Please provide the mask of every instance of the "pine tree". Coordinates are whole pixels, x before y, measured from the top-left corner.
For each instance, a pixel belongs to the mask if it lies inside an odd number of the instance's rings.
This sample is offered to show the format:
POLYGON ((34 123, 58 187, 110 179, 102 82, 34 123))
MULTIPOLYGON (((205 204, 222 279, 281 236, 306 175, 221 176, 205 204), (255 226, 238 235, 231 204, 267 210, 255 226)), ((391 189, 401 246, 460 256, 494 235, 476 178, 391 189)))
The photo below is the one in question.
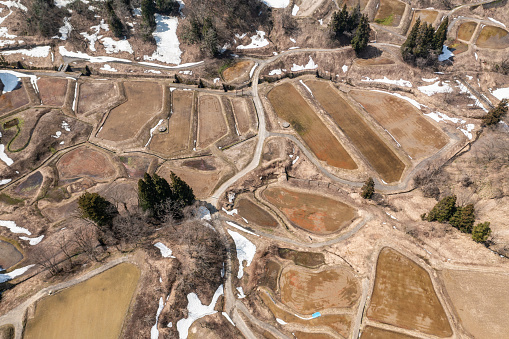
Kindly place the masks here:
POLYGON ((359 3, 354 9, 352 12, 352 14, 348 16, 347 20, 346 31, 349 32, 354 32, 357 27, 359 24, 362 17, 359 3))
POLYGON ((447 36, 447 32, 449 21, 449 20, 448 16, 446 16, 441 23, 439 27, 434 35, 433 44, 433 49, 439 52, 442 50, 445 40, 446 42, 447 36))
POLYGON ((472 234, 472 239, 477 242, 480 243, 485 243, 490 235, 491 234, 490 223, 491 222, 486 222, 482 223, 479 223, 473 227, 472 234))
POLYGON ((429 213, 426 219, 431 222, 432 221, 444 222, 449 221, 456 211, 456 201, 457 197, 454 195, 448 196, 439 201, 433 208, 429 213))
POLYGON ((113 33, 117 38, 122 36, 123 34, 124 28, 122 23, 115 12, 113 7, 113 3, 111 0, 107 2, 106 3, 106 9, 108 16, 108 23, 113 33))
POLYGON ((362 188, 361 194, 362 198, 367 199, 371 199, 374 193, 374 182, 373 178, 369 177, 365 182, 362 188))
POLYGON ((416 22, 412 28, 406 40, 401 47, 402 56, 404 60, 408 61, 412 59, 413 55, 413 51, 416 46, 417 35, 419 34, 420 26, 420 22, 421 24, 420 18, 417 18, 416 22))
POLYGON ((464 207, 458 207, 456 211, 449 221, 452 226, 458 229, 464 233, 471 233, 474 225, 475 219, 474 204, 470 204, 464 207))
POLYGON ((147 173, 145 173, 144 178, 138 181, 138 195, 139 205, 143 211, 151 211, 153 212, 157 203, 156 194, 156 190, 151 176, 147 173))
POLYGON ((508 104, 507 99, 502 99, 496 107, 492 108, 482 119, 484 125, 489 126, 494 125, 499 123, 502 117, 503 116, 507 114, 508 110, 508 104))
POLYGON ((142 0, 141 2, 142 22, 144 26, 148 27, 152 32, 156 27, 155 15, 156 9, 154 1, 155 0, 142 0))
POLYGON ((110 226, 114 216, 118 213, 112 204, 102 197, 97 193, 92 193, 86 192, 78 198, 78 207, 80 214, 82 218, 88 219, 96 223, 98 227, 110 226))
POLYGON ((171 185, 176 202, 177 201, 181 202, 184 206, 188 206, 193 204, 195 200, 195 196, 191 187, 184 181, 172 172, 171 171, 170 177, 171 185))
POLYGON ((368 20, 367 16, 363 15, 360 20, 359 24, 355 32, 351 42, 351 47, 355 50, 356 54, 358 54, 367 47, 369 40, 370 33, 370 29, 368 20))

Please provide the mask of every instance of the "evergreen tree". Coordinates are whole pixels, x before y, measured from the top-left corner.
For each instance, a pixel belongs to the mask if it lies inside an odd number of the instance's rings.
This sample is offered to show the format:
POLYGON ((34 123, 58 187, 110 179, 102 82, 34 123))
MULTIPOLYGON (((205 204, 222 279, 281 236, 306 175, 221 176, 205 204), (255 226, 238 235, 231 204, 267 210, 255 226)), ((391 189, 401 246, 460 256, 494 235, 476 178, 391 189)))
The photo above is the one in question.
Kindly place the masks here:
POLYGON ((485 243, 490 235, 491 234, 490 223, 491 222, 486 222, 482 223, 479 223, 473 227, 472 234, 472 239, 477 242, 480 243, 485 243))
POLYGON ((155 15, 156 9, 155 5, 154 0, 142 0, 141 3, 142 20, 142 24, 150 29, 150 31, 153 31, 156 27, 155 15))
POLYGON ((193 204, 195 200, 195 196, 193 191, 191 187, 184 181, 172 172, 171 173, 170 178, 171 182, 171 186, 176 201, 180 202, 185 206, 189 206, 193 204))
POLYGON ((351 44, 352 48, 355 50, 356 54, 358 54, 367 47, 369 40, 370 33, 370 29, 368 20, 367 16, 363 15, 360 20, 359 24, 352 39, 351 44))
POLYGON ((107 1, 106 4, 106 9, 108 17, 108 23, 113 33, 117 38, 122 36, 123 34, 124 29, 123 25, 121 21, 118 17, 114 10, 112 1, 107 1))
POLYGON ((413 59, 413 51, 416 46, 417 34, 418 36, 420 28, 420 24, 421 22, 419 17, 418 17, 408 36, 406 40, 401 47, 402 56, 405 61, 408 61, 413 59))
POLYGON ((349 32, 354 32, 357 27, 359 24, 362 16, 361 14, 360 5, 358 4, 353 10, 351 15, 347 16, 347 20, 346 31, 349 32))
POLYGON ((499 123, 502 117, 503 116, 507 114, 508 108, 508 104, 507 99, 504 99, 500 101, 498 105, 489 111, 482 119, 484 125, 489 126, 494 125, 499 123))
POLYGON ((180 4, 175 0, 156 0, 156 4, 157 12, 158 13, 163 15, 176 16, 179 14, 180 4))
POLYGON ((438 52, 442 50, 445 40, 446 42, 447 36, 447 31, 449 23, 449 19, 447 15, 442 21, 439 27, 434 35, 433 44, 433 49, 437 51, 438 52))
POLYGON ((339 38, 342 34, 346 32, 348 28, 349 13, 348 13, 346 4, 345 4, 342 9, 341 11, 337 12, 337 11, 333 14, 332 19, 329 25, 329 28, 331 32, 335 35, 335 38, 339 38))
POLYGON ((78 207, 81 217, 92 221, 98 225, 99 227, 110 226, 114 216, 118 213, 113 205, 97 193, 92 193, 86 192, 78 198, 78 207))
POLYGON ((458 207, 456 211, 449 221, 452 226, 458 229, 464 233, 471 233, 474 225, 475 219, 474 204, 470 204, 464 207, 458 207))
POLYGON ((374 193, 374 182, 373 178, 369 177, 364 184, 362 188, 361 195, 364 199, 371 199, 374 193))
POLYGON ((431 222, 432 221, 445 222, 449 221, 456 211, 456 196, 452 195, 444 198, 437 203, 429 213, 426 219, 431 222))
POLYGON ((143 179, 138 180, 138 195, 139 205, 143 211, 154 211, 155 207, 158 202, 156 190, 154 183, 151 176, 146 172, 143 179))

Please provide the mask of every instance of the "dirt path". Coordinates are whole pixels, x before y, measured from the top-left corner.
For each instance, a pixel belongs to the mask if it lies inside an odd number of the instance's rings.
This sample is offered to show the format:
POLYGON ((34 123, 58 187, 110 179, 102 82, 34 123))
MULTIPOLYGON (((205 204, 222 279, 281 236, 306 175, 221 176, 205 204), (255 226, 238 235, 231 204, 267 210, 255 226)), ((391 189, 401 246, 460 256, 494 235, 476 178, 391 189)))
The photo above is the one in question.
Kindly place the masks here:
POLYGON ((120 257, 98 268, 65 282, 44 288, 4 315, 0 317, 0 326, 10 324, 14 325, 15 331, 15 339, 21 339, 23 332, 23 319, 28 307, 41 298, 47 295, 50 295, 58 291, 75 285, 89 279, 96 275, 101 273, 119 264, 127 261, 128 257, 120 257))

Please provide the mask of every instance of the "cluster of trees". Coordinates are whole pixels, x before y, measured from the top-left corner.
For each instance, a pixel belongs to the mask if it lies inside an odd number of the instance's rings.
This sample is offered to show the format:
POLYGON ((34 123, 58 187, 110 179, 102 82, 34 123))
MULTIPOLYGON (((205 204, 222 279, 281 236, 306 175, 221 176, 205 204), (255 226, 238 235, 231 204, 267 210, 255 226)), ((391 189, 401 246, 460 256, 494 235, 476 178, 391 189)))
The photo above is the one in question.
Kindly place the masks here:
POLYGON ((187 43, 194 44, 199 44, 201 49, 210 56, 217 56, 219 52, 218 34, 215 26, 211 17, 201 18, 195 16, 190 19, 190 24, 186 28, 184 32, 184 38, 187 43))
POLYGON ((465 206, 456 206, 457 198, 454 194, 443 198, 437 203, 427 215, 425 214, 421 215, 421 218, 430 222, 435 221, 443 223, 448 223, 462 232, 465 233, 472 234, 473 241, 485 243, 491 233, 491 229, 489 227, 490 222, 480 223, 474 226, 475 220, 475 212, 473 203, 465 206))
POLYGON ((25 15, 25 22, 27 26, 27 33, 31 35, 39 35, 46 38, 52 37, 58 33, 59 27, 61 27, 64 14, 62 10, 55 6, 54 0, 31 0, 28 4, 26 13, 22 11, 22 15, 25 15))
POLYGON ((500 101, 498 105, 489 111, 483 118, 483 124, 487 126, 490 126, 498 124, 503 116, 507 114, 508 108, 508 104, 507 99, 504 99, 500 101))
POLYGON ((331 22, 329 24, 329 29, 333 39, 339 40, 346 39, 351 45, 357 54, 366 48, 368 44, 371 31, 368 18, 366 15, 362 15, 360 9, 360 5, 356 6, 351 13, 347 9, 346 3, 340 11, 336 11, 332 16, 331 22))
POLYGON ((402 58, 407 62, 421 67, 426 66, 433 65, 437 62, 438 58, 442 51, 444 43, 447 39, 448 17, 445 17, 436 31, 431 24, 421 23, 420 18, 417 19, 406 40, 401 47, 402 58))
POLYGON ((361 197, 365 199, 371 199, 374 193, 374 182, 373 178, 369 177, 365 182, 361 190, 361 197))
POLYGON ((114 8, 114 4, 112 0, 108 0, 105 5, 105 9, 107 14, 107 18, 109 26, 116 38, 122 37, 124 34, 125 28, 122 22, 118 16, 117 15, 114 8))

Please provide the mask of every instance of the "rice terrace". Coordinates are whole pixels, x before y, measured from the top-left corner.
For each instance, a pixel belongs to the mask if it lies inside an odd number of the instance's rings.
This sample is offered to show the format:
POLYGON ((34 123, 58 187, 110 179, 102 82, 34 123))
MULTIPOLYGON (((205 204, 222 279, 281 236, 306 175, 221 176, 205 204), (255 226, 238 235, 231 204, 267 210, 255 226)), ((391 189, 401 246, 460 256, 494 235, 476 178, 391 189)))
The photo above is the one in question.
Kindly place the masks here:
POLYGON ((0 339, 163 339, 239 338, 254 339, 509 339, 507 284, 509 280, 509 63, 509 4, 498 0, 339 0, 182 0, 90 1, 81 0, 0 0, 0 339))

